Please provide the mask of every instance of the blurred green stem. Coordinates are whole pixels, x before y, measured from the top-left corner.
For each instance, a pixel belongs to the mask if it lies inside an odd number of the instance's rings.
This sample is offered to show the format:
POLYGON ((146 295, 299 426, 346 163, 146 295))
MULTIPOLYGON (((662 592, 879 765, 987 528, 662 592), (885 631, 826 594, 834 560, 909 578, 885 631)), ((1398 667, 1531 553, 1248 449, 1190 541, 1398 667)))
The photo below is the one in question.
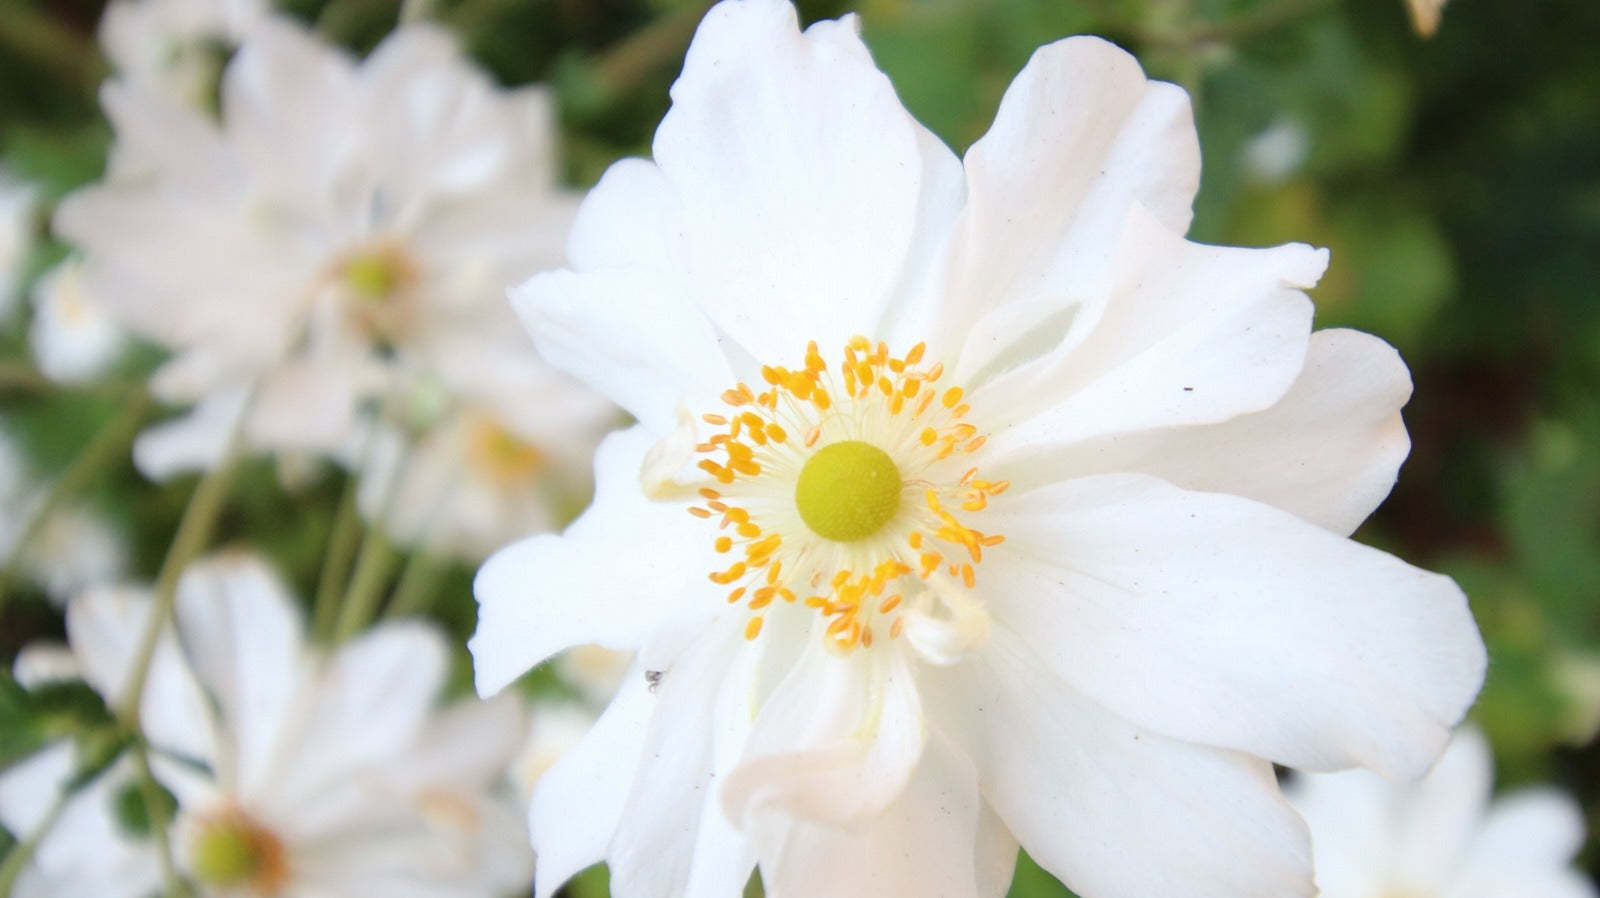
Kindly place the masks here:
MULTIPOLYGON (((239 435, 237 426, 222 457, 199 481, 186 507, 156 581, 154 608, 142 634, 129 679, 116 707, 118 717, 128 727, 138 729, 140 703, 152 656, 161 631, 171 617, 175 603, 178 579, 185 568, 208 544, 228 493, 238 455, 239 435)), ((241 413, 240 422, 247 416, 241 413)))
POLYGON ((350 574, 350 568, 361 540, 361 522, 357 502, 360 480, 357 474, 350 473, 347 479, 324 557, 313 606, 312 634, 319 640, 331 639, 339 606, 340 589, 350 574))
POLYGON ((379 526, 371 526, 364 537, 354 574, 340 604, 338 620, 334 635, 334 642, 342 642, 361 630, 373 617, 383 593, 383 588, 392 575, 399 557, 379 526))
POLYGON ((607 96, 623 92, 647 80, 653 72, 682 58, 699 23, 713 3, 706 1, 687 4, 624 39, 596 60, 592 68, 593 77, 607 96))
POLYGON ((441 559, 425 550, 419 549, 408 558, 389 606, 384 613, 388 617, 401 617, 422 612, 428 608, 446 566, 441 559))
POLYGON ((118 410, 53 483, 0 564, 0 619, 3 619, 9 584, 24 553, 41 532, 52 514, 67 500, 77 493, 110 463, 121 458, 151 411, 151 400, 141 386, 130 391, 118 410))
POLYGON ((65 802, 66 792, 57 796, 38 826, 22 840, 13 845, 0 864, 0 898, 9 898, 16 881, 32 856, 38 844, 56 821, 65 802))
POLYGON ((192 892, 179 874, 175 864, 168 831, 170 822, 166 816, 166 809, 159 791, 161 787, 155 778, 149 760, 148 745, 141 733, 134 741, 131 748, 140 779, 140 793, 149 821, 151 835, 154 840, 165 890, 165 898, 190 898, 192 892))

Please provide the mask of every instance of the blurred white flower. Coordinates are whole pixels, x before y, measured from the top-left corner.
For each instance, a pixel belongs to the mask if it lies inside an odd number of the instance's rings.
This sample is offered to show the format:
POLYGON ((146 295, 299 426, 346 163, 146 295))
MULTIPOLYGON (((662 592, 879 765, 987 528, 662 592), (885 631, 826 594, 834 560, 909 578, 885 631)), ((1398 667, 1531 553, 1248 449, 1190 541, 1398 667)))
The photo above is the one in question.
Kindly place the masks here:
POLYGON ((1407 0, 1408 11, 1415 29, 1422 37, 1431 37, 1436 31, 1440 21, 1443 8, 1448 0, 1407 0))
POLYGON ((531 811, 540 896, 597 859, 610 863, 612 889, 631 898, 738 894, 757 861, 768 896, 1003 895, 1019 845, 1084 898, 1303 898, 1313 891, 1306 829, 1278 792, 1272 761, 1325 770, 1364 765, 1401 778, 1426 771, 1483 680, 1484 648, 1458 587, 1346 538, 1389 491, 1408 445, 1398 412, 1411 390, 1406 368, 1381 340, 1345 330, 1311 334, 1312 305, 1302 291, 1322 274, 1327 254, 1299 244, 1255 251, 1185 241, 1200 163, 1188 98, 1177 86, 1148 82, 1132 57, 1100 39, 1076 37, 1041 48, 1004 96, 993 128, 959 160, 907 114, 846 18, 800 29, 787 2, 752 0, 718 4, 699 27, 648 160, 618 162, 588 197, 573 228, 568 269, 534 277, 513 298, 543 353, 625 407, 641 423, 601 444, 595 504, 562 536, 538 536, 493 555, 477 576, 480 622, 472 643, 480 692, 492 693, 559 650, 585 643, 638 652, 637 668, 590 733, 540 780, 531 811))
MULTIPOLYGON (((561 680, 578 692, 585 702, 597 708, 603 707, 615 695, 631 668, 633 658, 630 653, 615 651, 597 645, 581 645, 564 652, 553 661, 554 669, 561 680)), ((645 672, 645 676, 654 678, 654 673, 645 672)))
MULTIPOLYGON (((171 836, 179 865, 206 895, 272 895, 280 898, 495 895, 526 886, 531 869, 524 824, 505 780, 523 734, 522 710, 514 699, 463 702, 436 712, 432 705, 446 677, 447 647, 439 632, 418 623, 382 624, 327 655, 306 644, 292 600, 262 563, 242 555, 199 563, 185 573, 179 588, 176 634, 166 633, 156 647, 143 694, 141 719, 158 779, 178 800, 171 836)), ((75 601, 68 611, 69 638, 89 682, 111 702, 126 688, 136 646, 151 607, 147 595, 132 590, 98 590, 75 601)), ((77 829, 50 828, 40 848, 40 859, 71 850, 56 843, 82 837, 77 829)), ((67 869, 54 872, 80 889, 56 894, 94 894, 67 869)))
POLYGON ((1295 175, 1303 166, 1309 150, 1309 139, 1305 126, 1293 118, 1280 118, 1248 140, 1241 153, 1244 173, 1256 181, 1272 184, 1284 181, 1295 175))
POLYGON ((37 195, 33 186, 15 179, 0 166, 0 321, 10 315, 19 285, 22 266, 35 241, 35 214, 37 195))
POLYGON ((529 710, 530 725, 528 737, 512 765, 512 777, 525 804, 529 801, 540 778, 585 735, 595 722, 596 714, 583 704, 569 700, 544 699, 531 702, 529 710))
POLYGON ((46 376, 61 383, 80 383, 102 375, 116 361, 126 344, 125 332, 106 313, 100 301, 83 286, 78 259, 68 259, 41 276, 32 289, 34 313, 30 325, 30 345, 38 368, 46 376))
POLYGON ((448 33, 424 24, 402 26, 359 63, 291 23, 270 18, 253 28, 222 76, 220 123, 126 82, 109 83, 101 98, 117 133, 108 177, 64 201, 54 221, 60 233, 83 248, 85 285, 121 323, 175 353, 151 384, 162 399, 197 404, 189 417, 142 435, 135 452, 141 468, 157 476, 211 462, 255 390, 242 434, 249 448, 349 458, 366 428, 364 409, 398 400, 399 385, 427 377, 470 393, 481 383, 549 383, 507 308, 504 286, 556 262, 575 203, 555 187, 549 99, 536 89, 504 91, 465 61, 448 33))
POLYGON ((1415 784, 1395 785, 1364 771, 1298 775, 1285 791, 1311 828, 1317 883, 1325 898, 1596 898, 1595 885, 1571 866, 1584 841, 1585 824, 1581 809, 1570 797, 1551 788, 1531 788, 1511 793, 1490 804, 1493 767, 1488 745, 1480 733, 1469 729, 1461 731, 1433 771, 1415 784))
POLYGON ((495 549, 523 536, 557 529, 587 504, 593 451, 603 434, 617 426, 617 411, 611 404, 554 369, 531 365, 521 378, 495 393, 462 388, 479 395, 448 408, 408 446, 408 437, 393 430, 382 431, 362 478, 360 507, 367 520, 376 521, 398 542, 479 563, 495 549))
POLYGON ((70 648, 63 644, 47 642, 34 642, 24 646, 18 653, 13 664, 12 673, 14 680, 25 689, 31 689, 44 684, 82 680, 82 668, 70 648))
POLYGON ((46 518, 35 527, 35 520, 46 500, 51 483, 33 473, 7 433, 0 428, 0 559, 6 559, 23 578, 40 586, 56 604, 64 604, 83 589, 117 580, 126 569, 127 557, 124 538, 103 515, 85 505, 67 502, 50 509, 46 518), (26 537, 27 545, 17 546, 26 537))
POLYGON ((105 8, 98 34, 108 60, 122 77, 175 102, 204 110, 210 106, 223 60, 268 13, 266 0, 115 0, 105 8))

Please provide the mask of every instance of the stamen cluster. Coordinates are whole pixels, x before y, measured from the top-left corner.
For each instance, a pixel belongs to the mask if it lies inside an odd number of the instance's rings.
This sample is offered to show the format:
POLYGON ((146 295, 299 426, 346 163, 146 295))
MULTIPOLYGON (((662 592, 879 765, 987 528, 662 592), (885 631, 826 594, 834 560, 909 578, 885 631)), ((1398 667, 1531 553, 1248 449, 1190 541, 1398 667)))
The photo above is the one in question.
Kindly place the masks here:
POLYGON ((963 524, 954 511, 980 512, 1010 484, 977 478, 977 467, 962 468, 958 457, 979 451, 987 438, 965 419, 971 409, 960 387, 936 388, 944 372, 943 363, 922 366, 926 345, 919 342, 902 357, 891 356, 887 346, 856 335, 844 348, 842 361, 830 370, 814 341, 808 345, 803 368, 762 367, 765 388, 758 392, 743 382, 721 394, 731 414, 707 413, 701 420, 721 430, 697 446, 699 468, 716 482, 698 490, 704 502, 688 509, 696 517, 718 521, 715 551, 737 557, 725 569, 709 574, 713 583, 731 587, 726 601, 744 604, 753 613, 744 630, 747 640, 759 636, 767 610, 777 601, 813 608, 825 618, 828 645, 843 652, 872 645, 876 634, 899 637, 907 607, 928 611, 942 588, 972 589, 983 550, 1004 540, 963 524), (874 532, 855 540, 829 539, 807 526, 796 507, 796 485, 806 462, 822 448, 851 439, 865 442, 885 452, 900 474, 902 497, 898 510, 874 532))

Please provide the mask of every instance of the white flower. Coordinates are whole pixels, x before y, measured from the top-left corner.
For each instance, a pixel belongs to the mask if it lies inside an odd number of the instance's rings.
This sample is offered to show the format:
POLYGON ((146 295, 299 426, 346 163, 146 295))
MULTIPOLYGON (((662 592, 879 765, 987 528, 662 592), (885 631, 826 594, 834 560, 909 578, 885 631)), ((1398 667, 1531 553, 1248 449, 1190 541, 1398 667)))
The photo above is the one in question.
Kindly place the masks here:
POLYGON ((1571 865, 1585 838, 1582 809, 1568 796, 1550 788, 1531 788, 1511 793, 1490 804, 1493 766, 1487 743, 1475 730, 1462 730, 1431 774, 1415 784, 1397 786, 1363 771, 1299 775, 1285 791, 1311 828, 1318 884, 1323 898, 1593 898, 1597 889, 1571 865))
POLYGON ((126 337, 122 330, 106 313, 100 300, 84 288, 78 260, 67 260, 58 265, 38 279, 32 290, 34 313, 30 325, 30 343, 36 364, 47 377, 62 383, 79 383, 100 376, 114 363, 126 344, 126 337))
MULTIPOLYGON (((236 555, 197 564, 180 581, 176 630, 158 642, 143 695, 140 723, 152 747, 156 776, 178 800, 171 838, 180 868, 209 895, 268 894, 281 897, 499 894, 526 885, 531 864, 520 814, 501 784, 522 736, 522 713, 515 700, 469 701, 435 712, 431 705, 446 676, 447 648, 439 633, 418 623, 379 625, 326 657, 306 644, 292 600, 261 562, 236 555)), ((122 694, 151 603, 136 590, 98 590, 75 601, 68 611, 69 638, 90 683, 111 702, 122 694)), ((50 829, 40 847, 42 858, 62 839, 74 838, 73 830, 50 829)))
POLYGON ((1327 256, 1301 244, 1254 251, 1184 241, 1200 164, 1187 96, 1175 86, 1148 82, 1130 56, 1097 38, 1069 39, 1041 49, 1005 95, 993 127, 960 161, 906 113, 847 19, 797 31, 795 10, 776 0, 717 5, 699 27, 648 160, 617 163, 584 202, 569 247, 569 269, 533 278, 514 298, 541 351, 624 406, 641 424, 601 444, 595 504, 562 536, 533 537, 490 558, 476 580, 481 616, 472 645, 480 692, 491 693, 562 648, 591 643, 638 652, 638 668, 587 737, 542 779, 530 812, 541 896, 584 865, 606 859, 618 896, 737 895, 755 861, 771 896, 1002 895, 1019 844, 1084 898, 1292 898, 1313 892, 1305 828, 1278 792, 1271 762, 1325 770, 1361 764, 1401 778, 1425 772, 1482 681, 1485 650, 1456 585, 1346 538, 1389 490, 1408 444, 1398 413, 1411 387, 1405 367, 1380 340, 1344 330, 1311 335, 1310 285, 1327 256))
POLYGON ((363 475, 359 506, 369 520, 378 521, 397 541, 478 562, 505 543, 530 534, 554 530, 582 508, 588 498, 593 449, 603 435, 617 424, 617 411, 608 401, 570 381, 564 374, 544 366, 529 366, 495 392, 464 386, 461 392, 478 394, 451 407, 408 448, 404 435, 385 430, 363 475))
POLYGON ((254 27, 223 75, 220 123, 125 82, 109 83, 102 98, 117 135, 107 180, 67 198, 55 218, 59 232, 85 249, 85 284, 118 320, 176 354, 155 376, 152 387, 163 400, 198 403, 191 417, 143 436, 135 450, 141 468, 156 475, 211 462, 255 388, 243 436, 253 449, 347 456, 360 441, 365 403, 399 400, 399 385, 428 377, 454 387, 535 377, 539 367, 505 305, 504 286, 555 261, 574 203, 554 188, 549 99, 538 90, 503 91, 465 61, 446 32, 421 24, 401 27, 360 63, 286 21, 268 20, 254 27))
POLYGON ((1438 27, 1447 0, 1407 0, 1407 7, 1414 27, 1418 34, 1424 37, 1431 37, 1438 27))
POLYGON ((210 106, 222 61, 268 13, 266 0, 116 0, 106 8, 99 29, 100 42, 114 68, 124 78, 173 101, 199 109, 210 106))
POLYGON ((37 198, 35 189, 30 185, 15 179, 0 166, 0 321, 9 316, 19 284, 22 266, 34 243, 35 237, 34 216, 37 198))
POLYGON ((544 699, 531 702, 529 713, 530 723, 528 738, 511 766, 513 779, 524 802, 530 800, 538 780, 582 738, 595 722, 596 715, 582 703, 569 700, 544 699))

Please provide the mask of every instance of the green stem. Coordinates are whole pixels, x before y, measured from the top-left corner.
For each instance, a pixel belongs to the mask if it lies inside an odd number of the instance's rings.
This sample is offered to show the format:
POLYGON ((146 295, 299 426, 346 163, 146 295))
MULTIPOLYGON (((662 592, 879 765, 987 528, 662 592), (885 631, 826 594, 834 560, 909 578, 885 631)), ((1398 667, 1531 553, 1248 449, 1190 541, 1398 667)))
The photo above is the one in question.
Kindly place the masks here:
POLYGON ((0 565, 0 619, 4 614, 9 584, 24 553, 43 530, 51 515, 68 499, 77 493, 111 462, 124 456, 135 434, 144 423, 151 409, 151 401, 141 386, 132 390, 117 412, 88 443, 51 486, 0 565))
POLYGON ((133 742, 131 749, 138 770, 140 791, 149 821, 150 831, 155 844, 163 881, 167 898, 187 898, 192 894, 178 871, 174 860, 169 833, 170 821, 167 817, 160 786, 154 776, 149 760, 147 743, 141 733, 133 742))
POLYGON ((35 5, 14 0, 0 0, 0 48, 20 59, 26 59, 51 70, 56 76, 80 89, 86 98, 92 98, 95 86, 108 74, 108 67, 92 39, 65 26, 35 5))
POLYGON ((228 493, 235 467, 238 437, 236 432, 221 459, 200 481, 190 498, 156 580, 154 609, 145 626, 133 664, 131 676, 117 704, 118 718, 131 728, 138 728, 140 702, 154 649, 163 628, 172 615, 179 576, 187 566, 208 544, 228 493))
POLYGON ((408 559, 403 569, 389 605, 385 612, 386 617, 396 618, 421 613, 429 607, 440 579, 446 568, 444 561, 424 550, 417 550, 408 559))
POLYGON ((0 898, 9 898, 17 879, 32 857, 39 843, 58 818, 66 800, 67 794, 64 790, 56 798, 37 827, 21 841, 17 843, 9 850, 0 866, 0 898))
POLYGON ((357 502, 360 480, 355 474, 349 474, 345 485, 320 573, 313 607, 312 632, 320 641, 330 639, 333 635, 341 584, 346 582, 361 536, 362 527, 357 502))
POLYGON ((379 526, 370 526, 363 539, 354 574, 341 602, 334 637, 335 642, 341 642, 357 633, 372 620, 383 594, 383 588, 392 575, 398 556, 379 526))
POLYGON ((682 58, 698 24, 713 4, 707 0, 688 4, 644 28, 637 31, 616 45, 597 60, 593 68, 594 77, 608 95, 627 90, 645 81, 653 72, 682 58))

